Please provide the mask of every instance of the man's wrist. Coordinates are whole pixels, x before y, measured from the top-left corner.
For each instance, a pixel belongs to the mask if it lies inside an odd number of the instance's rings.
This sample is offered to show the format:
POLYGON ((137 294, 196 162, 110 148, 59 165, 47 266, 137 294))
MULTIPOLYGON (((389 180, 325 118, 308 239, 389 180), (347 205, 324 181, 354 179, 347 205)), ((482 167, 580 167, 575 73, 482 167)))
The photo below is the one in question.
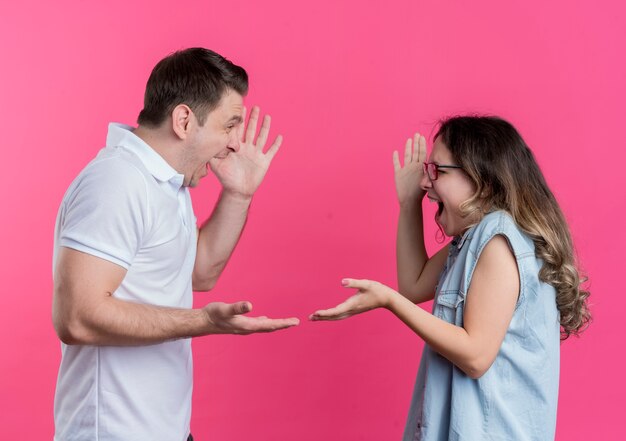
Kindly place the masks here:
POLYGON ((207 335, 219 333, 217 331, 217 327, 213 319, 212 314, 216 311, 213 311, 215 305, 209 303, 199 310, 202 313, 200 317, 204 331, 203 330, 203 335, 207 335))
POLYGON ((253 196, 252 194, 248 195, 240 192, 224 188, 223 187, 221 194, 220 199, 230 201, 241 204, 248 205, 250 204, 253 196))

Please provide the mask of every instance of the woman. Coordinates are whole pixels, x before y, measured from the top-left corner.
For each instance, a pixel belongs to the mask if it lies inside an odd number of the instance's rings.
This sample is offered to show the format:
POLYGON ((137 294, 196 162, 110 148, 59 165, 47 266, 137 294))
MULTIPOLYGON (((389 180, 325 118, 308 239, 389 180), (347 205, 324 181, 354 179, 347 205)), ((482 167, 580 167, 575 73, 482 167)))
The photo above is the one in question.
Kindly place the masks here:
POLYGON ((572 243, 565 219, 530 150, 512 125, 498 117, 453 117, 442 122, 436 135, 432 153, 426 162, 426 139, 418 134, 406 143, 403 167, 394 151, 395 183, 400 206, 397 243, 399 293, 375 281, 346 279, 341 282, 345 287, 359 289, 358 293, 335 308, 318 311, 311 315, 311 320, 337 320, 380 307, 389 309, 425 341, 425 345, 403 440, 545 440, 554 438, 558 392, 560 336, 564 339, 583 330, 590 318, 586 302, 589 293, 579 288, 580 278, 575 263, 572 243), (438 205, 436 220, 441 230, 454 239, 429 259, 424 244, 421 201, 426 196, 438 205), (433 314, 428 313, 415 304, 434 299, 433 314))

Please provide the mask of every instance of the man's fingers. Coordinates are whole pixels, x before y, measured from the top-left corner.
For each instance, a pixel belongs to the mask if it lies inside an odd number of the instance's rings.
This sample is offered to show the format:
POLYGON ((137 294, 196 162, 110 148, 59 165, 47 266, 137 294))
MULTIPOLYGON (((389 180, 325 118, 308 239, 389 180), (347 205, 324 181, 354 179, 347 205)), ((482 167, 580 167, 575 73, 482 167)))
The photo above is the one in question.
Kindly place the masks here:
POLYGON ((257 125, 260 112, 259 106, 254 106, 251 111, 250 116, 247 127, 245 137, 245 143, 252 143, 254 140, 254 136, 256 132, 257 125))
POLYGON ((399 154, 398 151, 394 151, 393 154, 393 160, 394 170, 395 172, 399 171, 401 167, 399 158, 399 154))
POLYGON ((263 151, 263 147, 264 147, 268 137, 271 124, 271 115, 265 115, 263 119, 262 125, 260 129, 259 134, 256 141, 256 147, 263 151))
POLYGON ((267 156, 270 160, 271 161, 278 151, 283 141, 283 139, 282 135, 278 135, 268 150, 266 154, 267 156))
POLYGON ((247 113, 247 109, 244 105, 242 113, 242 122, 243 123, 239 124, 238 131, 238 137, 240 141, 240 142, 244 142, 244 136, 245 130, 244 132, 246 113, 247 113))
POLYGON ((263 316, 264 317, 251 317, 250 331, 251 333, 260 332, 271 332, 299 325, 299 319, 295 318, 296 317, 281 319, 271 319, 267 317, 263 316))
POLYGON ((298 318, 292 317, 293 318, 279 319, 270 319, 275 327, 277 327, 277 329, 282 329, 299 325, 300 321, 298 318))
POLYGON ((226 315, 232 315, 230 316, 237 315, 246 314, 252 310, 252 304, 246 301, 237 302, 232 304, 225 304, 226 308, 226 315))

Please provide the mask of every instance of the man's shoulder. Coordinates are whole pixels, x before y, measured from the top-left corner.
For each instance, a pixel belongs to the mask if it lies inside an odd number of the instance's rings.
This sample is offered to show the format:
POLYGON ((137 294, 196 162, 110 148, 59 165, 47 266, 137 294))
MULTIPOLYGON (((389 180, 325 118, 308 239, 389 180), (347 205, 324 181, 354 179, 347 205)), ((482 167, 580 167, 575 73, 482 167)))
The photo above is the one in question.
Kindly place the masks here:
POLYGON ((97 181, 100 185, 117 187, 126 186, 145 185, 147 173, 142 163, 133 153, 121 148, 116 148, 106 147, 100 151, 98 155, 83 169, 77 178, 78 181, 97 181))
POLYGON ((83 173, 102 174, 106 174, 109 176, 132 179, 134 177, 146 176, 147 171, 140 159, 132 152, 121 147, 104 147, 98 154, 83 170, 83 173))
POLYGON ((143 199, 147 196, 147 178, 145 169, 135 155, 121 148, 112 148, 108 147, 101 150, 97 156, 79 173, 70 186, 64 198, 64 203, 71 203, 79 199, 92 198, 96 200, 106 200, 143 199))

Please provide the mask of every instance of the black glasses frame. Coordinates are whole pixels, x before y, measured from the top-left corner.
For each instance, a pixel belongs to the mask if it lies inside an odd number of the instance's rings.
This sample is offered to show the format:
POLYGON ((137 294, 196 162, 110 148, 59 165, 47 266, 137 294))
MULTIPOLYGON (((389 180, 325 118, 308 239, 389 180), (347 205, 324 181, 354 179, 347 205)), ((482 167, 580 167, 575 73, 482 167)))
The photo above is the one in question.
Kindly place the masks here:
POLYGON ((442 165, 428 162, 424 162, 423 165, 424 173, 428 175, 428 176, 431 181, 435 181, 438 179, 439 169, 442 168, 458 169, 462 169, 462 167, 457 165, 442 165))

